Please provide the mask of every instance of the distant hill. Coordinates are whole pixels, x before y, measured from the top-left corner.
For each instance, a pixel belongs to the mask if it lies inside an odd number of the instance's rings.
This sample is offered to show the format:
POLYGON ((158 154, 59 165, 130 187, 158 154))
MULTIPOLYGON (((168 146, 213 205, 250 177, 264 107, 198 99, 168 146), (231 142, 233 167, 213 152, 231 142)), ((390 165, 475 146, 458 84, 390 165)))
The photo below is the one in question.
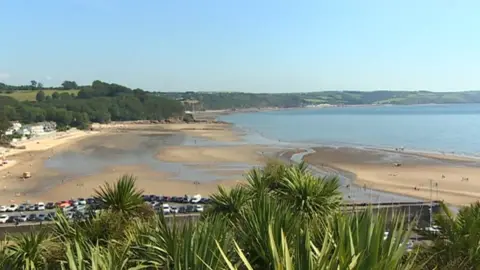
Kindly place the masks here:
POLYGON ((284 107, 298 107, 310 105, 330 104, 333 105, 354 105, 377 104, 411 105, 416 104, 440 104, 463 103, 480 103, 480 91, 448 92, 408 91, 374 91, 370 92, 356 91, 326 91, 322 92, 298 93, 290 93, 272 94, 264 93, 258 94, 238 92, 166 92, 156 93, 159 95, 178 100, 185 100, 185 105, 188 109, 205 110, 232 109, 241 108, 284 107))

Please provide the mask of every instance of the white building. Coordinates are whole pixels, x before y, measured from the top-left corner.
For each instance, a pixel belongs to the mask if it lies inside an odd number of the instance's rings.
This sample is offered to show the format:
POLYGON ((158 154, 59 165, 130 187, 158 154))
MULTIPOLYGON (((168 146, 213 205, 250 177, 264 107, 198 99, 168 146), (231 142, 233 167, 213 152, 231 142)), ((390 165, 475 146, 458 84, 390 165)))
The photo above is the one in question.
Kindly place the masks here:
POLYGON ((6 130, 5 135, 12 135, 20 130, 22 126, 22 124, 18 122, 13 122, 11 127, 10 128, 6 130))

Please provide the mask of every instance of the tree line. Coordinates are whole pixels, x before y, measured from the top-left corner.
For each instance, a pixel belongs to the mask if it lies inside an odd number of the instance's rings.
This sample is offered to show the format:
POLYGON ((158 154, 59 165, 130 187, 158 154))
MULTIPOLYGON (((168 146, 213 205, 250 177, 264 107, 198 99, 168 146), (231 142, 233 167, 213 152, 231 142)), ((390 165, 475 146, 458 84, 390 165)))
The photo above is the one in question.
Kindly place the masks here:
POLYGON ((50 89, 55 90, 61 90, 80 89, 90 87, 88 86, 80 86, 74 81, 65 80, 61 85, 56 87, 54 86, 49 87, 45 87, 42 83, 35 80, 30 80, 30 84, 20 85, 10 85, 0 82, 0 91, 4 91, 7 93, 11 93, 15 91, 32 90, 50 89))
POLYGON ((144 120, 161 120, 182 115, 184 110, 181 102, 154 95, 141 89, 133 89, 120 85, 97 80, 88 86, 78 87, 75 82, 65 81, 62 85, 62 89, 71 89, 76 86, 80 89, 77 95, 59 91, 47 96, 44 91, 39 90, 36 95, 36 101, 20 101, 5 95, 0 95, 0 120, 5 123, 0 125, 3 129, 9 125, 4 122, 15 121, 19 121, 25 124, 44 121, 55 121, 60 128, 69 126, 83 129, 88 128, 91 122, 106 123, 113 121, 144 120))

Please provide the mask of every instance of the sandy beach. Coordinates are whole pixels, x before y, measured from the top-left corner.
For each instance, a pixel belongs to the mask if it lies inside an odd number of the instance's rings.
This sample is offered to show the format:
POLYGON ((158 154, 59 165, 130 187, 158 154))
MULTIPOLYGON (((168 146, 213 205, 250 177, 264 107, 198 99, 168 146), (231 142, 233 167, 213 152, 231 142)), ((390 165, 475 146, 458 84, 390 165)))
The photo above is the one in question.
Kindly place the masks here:
POLYGON ((32 201, 52 201, 91 196, 94 189, 105 182, 113 182, 124 174, 131 174, 137 177, 137 185, 148 194, 179 195, 199 193, 203 195, 207 195, 217 190, 218 185, 232 186, 242 181, 244 172, 253 166, 262 165, 265 159, 261 155, 262 147, 250 145, 233 145, 242 137, 229 124, 215 123, 142 124, 128 123, 116 123, 108 125, 95 125, 95 131, 73 131, 67 134, 58 134, 54 137, 22 142, 26 149, 10 150, 6 155, 10 163, 3 166, 0 172, 0 203, 32 201), (22 173, 29 171, 33 176, 28 179, 22 179, 22 173), (222 146, 214 146, 215 142, 221 142, 222 146), (224 169, 230 165, 232 169, 224 169), (201 145, 207 141, 208 145, 201 145))
POLYGON ((354 173, 356 176, 355 183, 360 186, 418 197, 428 200, 443 200, 448 203, 456 205, 462 205, 471 203, 480 199, 480 162, 476 159, 438 154, 390 151, 391 150, 367 150, 344 147, 337 148, 325 147, 315 148, 316 153, 305 156, 305 161, 319 168, 333 168, 354 173), (398 162, 401 166, 393 166, 398 162), (432 188, 429 187, 432 182, 432 188))

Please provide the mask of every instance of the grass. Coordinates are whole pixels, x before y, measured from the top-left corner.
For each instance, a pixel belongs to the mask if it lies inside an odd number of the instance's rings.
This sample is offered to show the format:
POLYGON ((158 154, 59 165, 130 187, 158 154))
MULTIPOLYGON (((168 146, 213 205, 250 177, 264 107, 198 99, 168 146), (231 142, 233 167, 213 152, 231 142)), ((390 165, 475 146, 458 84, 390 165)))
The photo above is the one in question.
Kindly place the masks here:
MULTIPOLYGON (((5 96, 9 96, 20 101, 35 101, 38 90, 17 90, 12 93, 9 94, 4 92, 0 94, 1 95, 5 96)), ((74 93, 75 95, 80 91, 78 90, 42 90, 44 91, 46 96, 51 96, 54 92, 58 92, 59 94, 64 93, 70 93, 68 94, 74 93)))

